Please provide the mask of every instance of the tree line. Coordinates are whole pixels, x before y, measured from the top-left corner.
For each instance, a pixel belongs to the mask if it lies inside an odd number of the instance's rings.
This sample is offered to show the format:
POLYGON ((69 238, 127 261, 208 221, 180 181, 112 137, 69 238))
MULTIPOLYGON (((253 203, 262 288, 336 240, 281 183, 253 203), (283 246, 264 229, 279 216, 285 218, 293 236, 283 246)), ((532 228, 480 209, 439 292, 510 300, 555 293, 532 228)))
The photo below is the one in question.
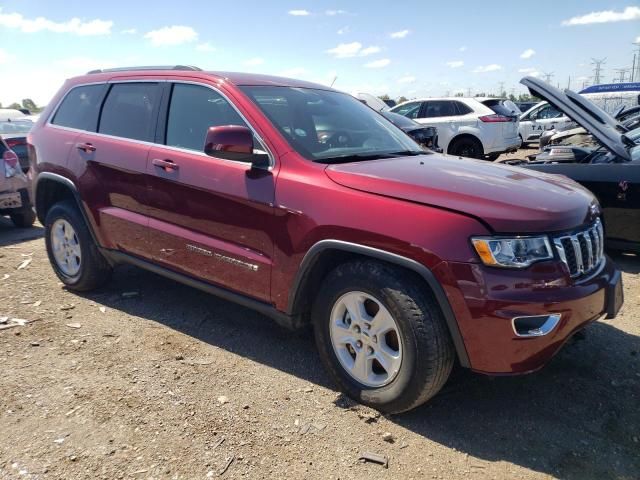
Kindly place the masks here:
POLYGON ((0 108, 3 108, 19 110, 24 109, 28 110, 32 114, 36 113, 40 113, 45 107, 38 107, 34 101, 30 98, 22 99, 22 103, 15 102, 7 106, 3 106, 0 102, 0 108))

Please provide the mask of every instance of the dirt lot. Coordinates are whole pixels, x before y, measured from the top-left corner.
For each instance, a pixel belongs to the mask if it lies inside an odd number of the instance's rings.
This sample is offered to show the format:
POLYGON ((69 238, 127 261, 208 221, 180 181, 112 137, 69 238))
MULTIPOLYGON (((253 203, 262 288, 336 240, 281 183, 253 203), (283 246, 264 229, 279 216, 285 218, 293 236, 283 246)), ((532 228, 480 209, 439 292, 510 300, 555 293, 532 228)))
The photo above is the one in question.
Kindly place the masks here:
POLYGON ((433 401, 406 415, 385 417, 349 401, 336 392, 320 366, 310 335, 288 333, 260 315, 144 271, 126 267, 118 270, 107 289, 83 296, 64 291, 49 267, 40 228, 20 232, 0 219, 0 315, 32 320, 30 324, 0 331, 0 478, 300 478, 345 479, 351 478, 524 479, 558 478, 577 479, 639 479, 640 471, 640 257, 615 255, 624 272, 626 304, 618 319, 598 322, 587 328, 583 338, 572 340, 543 372, 525 377, 493 379, 460 371, 433 401), (358 461, 359 453, 367 450, 389 457, 388 468, 358 461), (16 268, 29 258, 33 260, 21 270, 16 268), (137 293, 128 299, 125 292, 137 293))

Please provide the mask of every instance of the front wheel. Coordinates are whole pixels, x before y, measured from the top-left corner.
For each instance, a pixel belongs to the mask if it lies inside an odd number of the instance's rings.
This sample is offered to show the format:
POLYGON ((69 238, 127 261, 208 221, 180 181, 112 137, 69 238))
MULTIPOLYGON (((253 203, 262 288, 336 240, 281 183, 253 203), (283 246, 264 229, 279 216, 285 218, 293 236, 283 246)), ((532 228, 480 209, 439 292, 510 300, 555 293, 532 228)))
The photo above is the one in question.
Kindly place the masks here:
POLYGON ((66 200, 58 203, 51 207, 46 216, 45 223, 45 238, 47 253, 51 264, 58 277, 70 290, 81 291, 88 291, 100 287, 109 279, 112 272, 112 268, 98 249, 93 240, 84 219, 75 202, 66 200))
POLYGON ((316 341, 321 359, 335 382, 350 397, 364 404, 388 413, 400 413, 416 407, 435 395, 445 383, 452 369, 455 353, 443 316, 432 295, 411 276, 403 271, 375 261, 360 261, 341 265, 327 276, 314 303, 312 314, 316 341))

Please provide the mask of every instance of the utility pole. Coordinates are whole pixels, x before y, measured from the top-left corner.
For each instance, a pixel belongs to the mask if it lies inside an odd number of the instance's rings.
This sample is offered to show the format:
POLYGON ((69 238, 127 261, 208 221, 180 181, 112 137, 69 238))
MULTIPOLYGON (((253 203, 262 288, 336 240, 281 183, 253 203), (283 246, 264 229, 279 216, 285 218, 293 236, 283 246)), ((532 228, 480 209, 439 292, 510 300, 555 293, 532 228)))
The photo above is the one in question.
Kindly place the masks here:
POLYGON ((634 67, 631 72, 631 81, 640 81, 640 41, 635 41, 637 42, 633 42, 633 45, 637 47, 637 51, 634 55, 634 67))
POLYGON ((467 97, 470 98, 471 96, 471 87, 468 87, 467 90, 467 97))
POLYGON ((625 82, 626 73, 630 70, 628 69, 623 69, 625 68, 621 69, 615 69, 614 71, 619 74, 618 82, 623 83, 625 82))
POLYGON ((594 69, 593 82, 596 85, 601 83, 602 79, 602 65, 606 63, 606 58, 600 59, 596 59, 592 58, 592 60, 591 64, 594 65, 594 69))
POLYGON ((571 76, 569 76, 568 79, 567 85, 567 89, 569 89, 570 91, 571 87, 571 76))
POLYGON ((550 73, 544 72, 543 75, 545 79, 546 82, 550 84, 551 82, 551 80, 554 76, 554 72, 548 72, 550 73))

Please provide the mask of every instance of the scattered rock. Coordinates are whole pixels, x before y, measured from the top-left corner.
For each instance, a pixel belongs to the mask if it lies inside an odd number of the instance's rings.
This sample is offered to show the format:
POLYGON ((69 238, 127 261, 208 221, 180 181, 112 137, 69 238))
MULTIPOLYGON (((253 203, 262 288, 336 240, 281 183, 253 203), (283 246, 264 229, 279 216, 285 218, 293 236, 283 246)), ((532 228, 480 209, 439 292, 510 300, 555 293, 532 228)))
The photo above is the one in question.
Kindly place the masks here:
POLYGON ((102 306, 100 308, 99 306, 99 311, 103 313, 106 313, 106 307, 102 306))
POLYGON ((382 436, 382 439, 386 442, 390 443, 394 443, 395 442, 395 438, 394 435, 389 432, 385 432, 382 436))
POLYGON ((64 305, 60 307, 60 310, 63 311, 67 311, 71 310, 75 308, 75 305, 73 304, 67 304, 69 305, 64 305))
POLYGON ((305 393, 312 393, 313 391, 313 387, 307 387, 302 391, 305 393))
POLYGON ((41 346, 40 345, 40 343, 36 341, 32 341, 31 343, 30 341, 30 346, 35 347, 41 346))
POLYGON ((222 405, 229 403, 229 401, 228 397, 223 395, 224 396, 219 396, 217 399, 218 403, 219 403, 222 405))
POLYGON ((79 323, 69 323, 65 325, 68 326, 66 327, 77 329, 81 328, 83 326, 79 323))

